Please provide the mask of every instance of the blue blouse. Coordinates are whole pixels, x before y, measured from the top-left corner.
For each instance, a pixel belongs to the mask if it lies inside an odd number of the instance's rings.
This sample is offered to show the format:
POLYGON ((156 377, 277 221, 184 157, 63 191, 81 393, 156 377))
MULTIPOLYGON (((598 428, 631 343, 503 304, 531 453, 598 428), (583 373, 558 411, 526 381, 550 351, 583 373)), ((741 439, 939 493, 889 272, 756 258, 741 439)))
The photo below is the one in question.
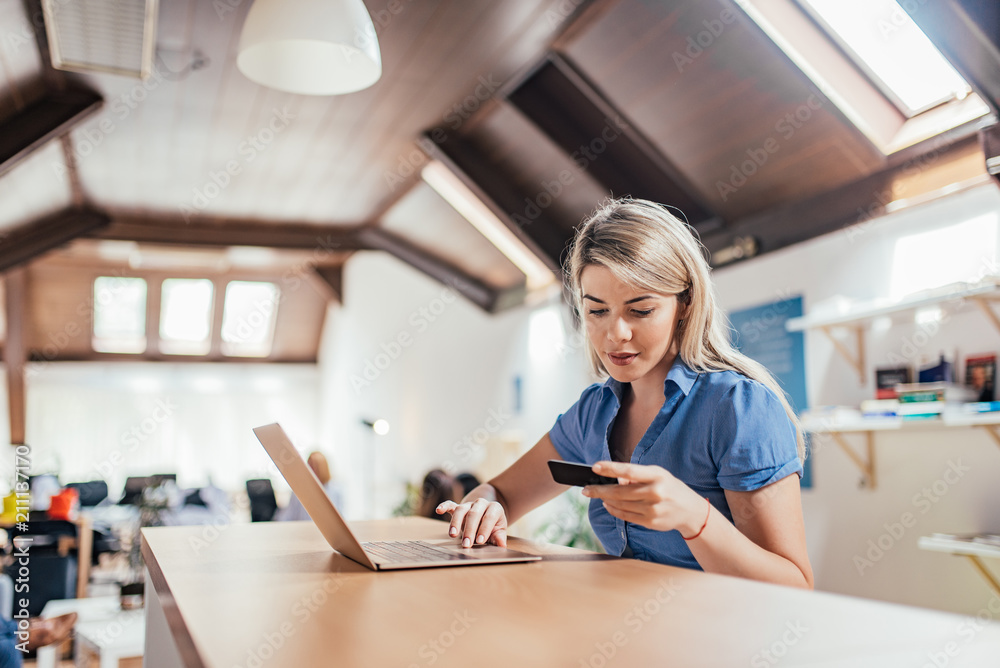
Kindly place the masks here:
MULTIPOLYGON (((802 475, 794 426, 776 395, 761 383, 733 371, 697 373, 677 357, 664 382, 664 404, 631 455, 631 464, 662 466, 710 502, 732 522, 732 515, 723 490, 752 491, 796 473, 802 475)), ((611 461, 608 437, 621 404, 622 384, 610 378, 586 388, 577 402, 558 418, 548 435, 563 460, 591 465, 602 460, 611 461)), ((622 555, 628 545, 634 558, 702 570, 678 530, 656 531, 615 518, 603 506, 601 499, 590 499, 589 514, 592 527, 608 554, 622 555)))

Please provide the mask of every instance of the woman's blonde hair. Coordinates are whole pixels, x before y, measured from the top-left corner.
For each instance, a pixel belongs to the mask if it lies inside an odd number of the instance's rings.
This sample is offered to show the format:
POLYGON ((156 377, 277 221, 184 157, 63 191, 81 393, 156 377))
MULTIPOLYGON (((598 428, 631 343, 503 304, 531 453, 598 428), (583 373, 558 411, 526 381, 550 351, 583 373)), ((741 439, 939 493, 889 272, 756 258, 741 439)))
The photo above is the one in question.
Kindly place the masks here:
MULTIPOLYGON (((647 200, 625 198, 607 200, 578 227, 565 266, 566 278, 578 315, 584 313, 581 277, 585 266, 596 265, 605 267, 620 281, 637 289, 677 296, 680 304, 688 307, 674 336, 680 336, 679 355, 691 369, 700 372, 732 370, 763 384, 777 396, 795 428, 799 458, 805 459, 803 430, 781 387, 765 367, 736 350, 731 343, 729 321, 718 307, 705 249, 686 223, 676 217, 663 206, 647 200)), ((588 344, 587 355, 593 370, 601 377, 609 375, 596 351, 588 344)))

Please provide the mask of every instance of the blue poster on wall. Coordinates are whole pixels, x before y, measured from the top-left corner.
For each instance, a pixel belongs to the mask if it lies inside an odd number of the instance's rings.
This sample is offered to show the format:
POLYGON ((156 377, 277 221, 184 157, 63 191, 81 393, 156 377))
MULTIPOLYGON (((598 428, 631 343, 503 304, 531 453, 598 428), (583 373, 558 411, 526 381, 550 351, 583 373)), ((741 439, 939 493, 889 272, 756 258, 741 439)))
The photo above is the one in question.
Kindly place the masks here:
MULTIPOLYGON (((795 412, 800 413, 808 407, 805 376, 804 337, 802 332, 788 332, 784 326, 788 319, 802 316, 802 296, 795 296, 790 298, 751 308, 730 312, 729 317, 734 330, 733 336, 736 347, 744 354, 764 365, 775 377, 785 392, 795 412)), ((802 487, 812 487, 811 459, 806 457, 802 487)))

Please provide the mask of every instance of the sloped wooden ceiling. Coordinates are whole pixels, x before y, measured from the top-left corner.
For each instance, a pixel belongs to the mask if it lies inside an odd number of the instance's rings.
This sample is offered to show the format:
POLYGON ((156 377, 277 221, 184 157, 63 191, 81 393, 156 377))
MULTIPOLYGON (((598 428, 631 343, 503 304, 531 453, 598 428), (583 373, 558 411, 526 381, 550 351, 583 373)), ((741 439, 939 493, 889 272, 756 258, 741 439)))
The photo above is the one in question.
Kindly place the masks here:
POLYGON ((652 142, 655 147, 682 172, 712 209, 730 222, 782 202, 807 197, 871 173, 885 162, 878 152, 735 3, 686 0, 666 3, 636 2, 618 4, 586 33, 566 47, 566 53, 652 142))
MULTIPOLYGON (((713 251, 744 235, 759 237, 762 252, 841 226, 875 201, 894 166, 801 73, 733 0, 444 0, 394 4, 391 9, 369 1, 383 55, 383 79, 367 91, 333 98, 309 98, 261 88, 245 79, 234 67, 239 31, 250 3, 160 2, 156 74, 145 82, 106 75, 70 75, 49 70, 28 39, 5 41, 0 123, 54 89, 88 88, 101 94, 105 106, 74 128, 61 149, 49 143, 0 179, 0 189, 15 190, 24 203, 0 206, 0 227, 61 216, 65 234, 80 233, 69 223, 83 214, 106 215, 108 224, 93 234, 102 238, 223 245, 245 241, 310 249, 329 236, 338 238, 338 250, 385 249, 440 278, 468 278, 469 298, 488 310, 506 302, 497 296, 524 283, 520 273, 420 183, 420 170, 431 156, 444 160, 489 200, 487 204, 555 268, 575 225, 606 195, 651 197, 680 208, 713 251), (584 140, 590 154, 573 149, 584 140)), ((38 0, 0 0, 0 17, 18 33, 44 41, 29 18, 37 12, 38 0)))
POLYGON ((673 0, 669 2, 625 0, 594 3, 545 60, 506 83, 497 101, 457 129, 441 124, 427 131, 431 151, 442 156, 488 197, 491 206, 556 261, 579 220, 605 195, 645 197, 677 207, 701 235, 708 249, 722 258, 735 241, 763 253, 831 231, 878 213, 892 198, 913 197, 983 173, 972 126, 888 157, 872 144, 733 0, 673 0), (551 199, 545 184, 557 184, 562 174, 569 185, 551 199), (528 226, 525 211, 536 213, 528 226))

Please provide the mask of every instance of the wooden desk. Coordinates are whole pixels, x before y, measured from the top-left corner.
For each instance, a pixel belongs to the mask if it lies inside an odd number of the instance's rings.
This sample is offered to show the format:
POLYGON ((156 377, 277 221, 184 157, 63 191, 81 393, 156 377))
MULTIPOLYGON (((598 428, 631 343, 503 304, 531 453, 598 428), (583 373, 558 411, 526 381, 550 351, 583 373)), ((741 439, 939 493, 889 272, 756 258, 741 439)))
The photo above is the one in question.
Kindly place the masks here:
MULTIPOLYGON (((226 668, 288 666, 563 666, 578 668, 613 666, 850 666, 854 667, 995 666, 1000 655, 1000 623, 824 593, 803 591, 631 560, 622 560, 513 539, 510 546, 546 556, 534 563, 373 573, 331 550, 311 523, 257 523, 222 527, 163 527, 143 530, 143 552, 148 569, 146 668, 181 665, 226 668)), ((409 518, 352 524, 361 540, 442 537, 445 524, 431 520, 409 518)), ((993 616, 1000 620, 999 599, 993 616)))

